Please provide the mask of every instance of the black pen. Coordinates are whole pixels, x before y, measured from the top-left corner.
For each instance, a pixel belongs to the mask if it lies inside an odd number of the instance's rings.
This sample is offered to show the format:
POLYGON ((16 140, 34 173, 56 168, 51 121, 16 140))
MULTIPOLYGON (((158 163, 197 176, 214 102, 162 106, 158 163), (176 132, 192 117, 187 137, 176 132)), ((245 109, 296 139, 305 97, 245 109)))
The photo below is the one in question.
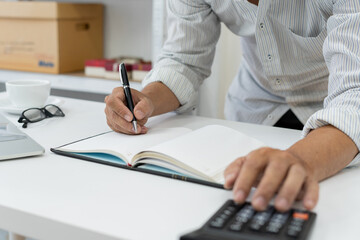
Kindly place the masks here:
POLYGON ((133 118, 132 122, 135 133, 137 132, 137 122, 134 113, 134 105, 130 89, 130 87, 126 70, 124 62, 119 65, 119 71, 120 79, 122 83, 126 100, 128 108, 132 112, 133 116, 133 118))

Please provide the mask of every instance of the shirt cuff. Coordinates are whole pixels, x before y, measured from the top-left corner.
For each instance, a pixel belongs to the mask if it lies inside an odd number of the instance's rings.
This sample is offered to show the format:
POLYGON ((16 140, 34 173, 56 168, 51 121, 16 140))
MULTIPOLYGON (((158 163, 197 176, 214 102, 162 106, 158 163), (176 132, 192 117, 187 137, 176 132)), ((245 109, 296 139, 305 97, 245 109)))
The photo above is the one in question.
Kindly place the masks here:
MULTIPOLYGON (((303 138, 307 136, 311 130, 319 128, 327 125, 331 125, 337 128, 343 132, 353 140, 359 150, 360 148, 360 113, 356 111, 352 110, 348 110, 337 108, 332 108, 330 109, 323 109, 318 111, 309 118, 303 129, 302 134, 303 138)), ((360 153, 355 156, 352 162, 347 165, 352 166, 360 162, 360 153)))
POLYGON ((142 82, 142 86, 144 87, 149 84, 153 82, 161 82, 167 86, 175 95, 179 101, 181 106, 175 111, 179 113, 188 112, 195 109, 198 101, 198 92, 194 88, 192 84, 185 76, 180 73, 173 70, 170 68, 163 67, 159 68, 156 68, 151 71, 142 82))

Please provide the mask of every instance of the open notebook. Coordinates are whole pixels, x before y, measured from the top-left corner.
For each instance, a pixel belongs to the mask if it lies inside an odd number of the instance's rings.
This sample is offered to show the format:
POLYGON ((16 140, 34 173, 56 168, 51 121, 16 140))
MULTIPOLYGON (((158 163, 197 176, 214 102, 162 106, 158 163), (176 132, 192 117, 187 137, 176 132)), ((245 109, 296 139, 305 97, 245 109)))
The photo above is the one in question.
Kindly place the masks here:
POLYGON ((264 145, 260 141, 233 129, 218 125, 211 125, 192 131, 186 128, 158 128, 150 129, 148 133, 143 135, 127 135, 116 133, 112 131, 104 133, 51 149, 55 153, 116 166, 160 175, 215 186, 222 187, 224 180, 223 172, 228 165, 238 157, 246 155, 247 153, 264 145))

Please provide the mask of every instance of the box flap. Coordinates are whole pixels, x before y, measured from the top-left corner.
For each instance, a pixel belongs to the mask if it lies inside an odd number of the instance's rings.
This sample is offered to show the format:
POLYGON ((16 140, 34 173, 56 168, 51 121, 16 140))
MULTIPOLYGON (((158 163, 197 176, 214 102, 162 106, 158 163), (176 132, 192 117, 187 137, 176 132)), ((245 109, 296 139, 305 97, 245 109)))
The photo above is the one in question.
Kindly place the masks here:
POLYGON ((0 2, 0 18, 19 18, 24 19, 28 18, 35 19, 76 19, 91 18, 102 17, 103 11, 103 4, 78 4, 68 3, 46 2, 0 2))

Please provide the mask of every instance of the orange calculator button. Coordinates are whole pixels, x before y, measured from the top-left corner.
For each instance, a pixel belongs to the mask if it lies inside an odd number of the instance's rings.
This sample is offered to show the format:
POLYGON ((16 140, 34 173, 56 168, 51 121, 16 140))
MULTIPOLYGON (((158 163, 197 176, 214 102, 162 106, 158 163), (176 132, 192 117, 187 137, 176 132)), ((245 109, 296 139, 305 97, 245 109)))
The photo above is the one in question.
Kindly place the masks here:
POLYGON ((305 221, 308 220, 309 216, 309 215, 308 213, 298 212, 294 212, 293 214, 293 218, 297 219, 301 219, 305 221))

